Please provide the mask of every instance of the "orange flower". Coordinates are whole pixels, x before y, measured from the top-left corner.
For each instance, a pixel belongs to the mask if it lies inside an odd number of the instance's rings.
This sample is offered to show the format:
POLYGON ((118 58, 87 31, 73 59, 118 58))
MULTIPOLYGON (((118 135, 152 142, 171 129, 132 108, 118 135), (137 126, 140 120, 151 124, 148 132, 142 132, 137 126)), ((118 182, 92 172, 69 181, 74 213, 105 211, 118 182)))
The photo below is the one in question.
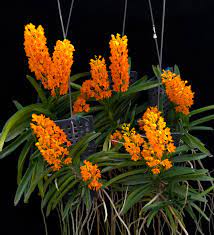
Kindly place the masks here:
POLYGON ((181 112, 186 115, 190 114, 189 113, 189 109, 193 104, 194 92, 192 92, 190 84, 189 86, 185 85, 187 84, 187 81, 182 81, 180 75, 177 75, 168 70, 169 71, 163 71, 162 76, 162 82, 165 86, 166 90, 166 93, 170 101, 174 103, 176 106, 176 110, 177 112, 181 112))
POLYGON ((68 83, 73 62, 73 53, 75 50, 73 46, 69 40, 57 41, 56 45, 54 49, 53 57, 52 59, 50 55, 46 43, 47 40, 44 34, 44 30, 42 26, 35 27, 32 23, 25 26, 24 39, 24 45, 26 54, 28 58, 29 66, 30 70, 35 73, 36 79, 41 81, 45 89, 51 90, 51 95, 54 96, 56 95, 56 90, 61 95, 67 94, 68 90, 68 83))
POLYGON ((89 105, 86 105, 86 100, 89 100, 90 98, 94 98, 97 100, 102 100, 110 97, 112 93, 109 86, 110 86, 108 78, 108 72, 107 72, 105 60, 100 56, 94 60, 92 58, 90 62, 91 69, 90 73, 92 78, 89 80, 84 81, 80 90, 81 94, 80 95, 75 102, 73 108, 74 108, 74 112, 81 112, 83 111, 88 112, 89 110, 89 105))
POLYGON ((125 124, 125 122, 122 126, 122 133, 121 133, 118 131, 115 132, 111 137, 111 139, 115 140, 115 138, 118 139, 124 139, 124 146, 126 150, 131 156, 131 160, 136 161, 140 160, 142 159, 141 154, 141 148, 140 148, 144 141, 142 137, 138 134, 136 133, 135 128, 132 128, 130 131, 130 124, 125 124))
POLYGON ((100 189, 102 185, 103 184, 99 183, 99 179, 101 178, 101 174, 99 169, 98 168, 96 164, 94 165, 92 165, 92 163, 88 161, 84 160, 84 165, 80 167, 80 169, 83 181, 87 182, 88 180, 88 188, 92 190, 96 190, 96 191, 100 189))
POLYGON ((70 42, 69 40, 65 39, 62 41, 58 40, 54 49, 53 57, 52 70, 52 75, 48 81, 49 89, 51 90, 53 97, 55 94, 55 90, 59 88, 59 94, 62 95, 67 94, 68 91, 69 79, 71 71, 71 67, 73 63, 73 52, 75 51, 74 47, 70 42))
POLYGON ((112 37, 109 43, 110 47, 111 53, 110 59, 111 63, 110 67, 113 84, 113 90, 117 92, 124 92, 128 90, 130 77, 129 74, 128 52, 127 45, 128 41, 127 36, 120 37, 120 34, 117 34, 116 37, 114 35, 110 36, 112 37))
POLYGON ((35 73, 36 79, 41 81, 43 85, 46 89, 48 88, 48 84, 47 77, 51 72, 51 67, 52 63, 47 46, 46 45, 46 38, 44 34, 44 30, 42 26, 40 24, 37 28, 32 24, 31 23, 25 26, 24 37, 24 46, 29 65, 30 70, 35 73))
POLYGON ((163 166, 166 170, 172 167, 172 163, 168 159, 162 160, 162 158, 165 154, 168 158, 169 153, 171 153, 175 151, 175 147, 173 141, 170 131, 170 130, 166 125, 160 111, 155 107, 151 107, 147 109, 147 110, 144 114, 141 120, 138 121, 141 130, 144 130, 148 141, 147 142, 145 141, 143 145, 143 149, 141 153, 145 160, 146 160, 146 164, 150 167, 154 167, 156 168, 152 170, 153 174, 159 174, 160 170, 156 170, 161 166, 163 166))
POLYGON ((55 171, 59 170, 62 166, 64 164, 69 165, 72 161, 73 160, 69 157, 65 158, 67 157, 65 156, 69 154, 68 148, 66 148, 71 146, 71 143, 67 138, 66 134, 49 118, 46 118, 43 114, 39 115, 33 114, 32 117, 32 121, 30 125, 34 133, 38 139, 38 141, 36 144, 41 154, 48 163, 52 168, 55 171))
POLYGON ((118 141, 122 139, 123 137, 124 136, 120 133, 122 132, 119 132, 117 129, 114 134, 113 132, 113 136, 112 134, 110 138, 111 139, 113 144, 114 144, 118 143, 115 141, 118 141))

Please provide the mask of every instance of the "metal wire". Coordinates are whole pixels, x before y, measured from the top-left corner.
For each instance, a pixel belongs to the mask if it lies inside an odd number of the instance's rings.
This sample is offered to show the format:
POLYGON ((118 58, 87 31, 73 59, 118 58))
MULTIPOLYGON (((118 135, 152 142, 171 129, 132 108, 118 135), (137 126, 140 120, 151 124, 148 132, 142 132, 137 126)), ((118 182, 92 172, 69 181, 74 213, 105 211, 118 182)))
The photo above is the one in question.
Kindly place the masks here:
POLYGON ((65 35, 67 38, 68 31, 70 24, 70 20, 71 16, 74 3, 74 0, 72 0, 69 12, 68 21, 67 20, 66 31, 65 35))
POLYGON ((162 21, 162 25, 161 38, 161 42, 160 57, 160 68, 162 72, 162 62, 163 48, 164 33, 165 19, 165 14, 166 4, 166 0, 163 0, 163 8, 162 21))
POLYGON ((126 21, 127 11, 127 6, 128 0, 125 0, 124 14, 123 21, 122 35, 123 36, 124 36, 125 30, 126 21))
POLYGON ((64 40, 66 37, 64 26, 62 15, 61 7, 60 2, 60 0, 57 0, 58 8, 59 15, 60 19, 61 25, 63 36, 64 40))
MULTIPOLYGON (((59 15, 61 24, 61 26, 64 40, 67 36, 68 30, 70 24, 70 20, 73 7, 74 1, 75 0, 72 0, 69 12, 69 15, 66 28, 66 32, 65 33, 65 29, 63 21, 61 8, 60 1, 61 0, 57 0, 58 6, 59 15)), ((72 103, 71 92, 70 77, 69 77, 68 81, 69 95, 70 111, 71 119, 73 115, 72 110, 72 103)), ((72 128, 72 129, 74 133, 74 128, 72 128)), ((72 125, 74 124, 72 123, 71 123, 72 125)))
POLYGON ((150 12, 151 19, 152 23, 153 33, 153 37, 155 41, 156 49, 158 59, 159 67, 160 65, 160 56, 158 44, 156 30, 154 19, 152 7, 151 2, 151 0, 148 0, 150 12))

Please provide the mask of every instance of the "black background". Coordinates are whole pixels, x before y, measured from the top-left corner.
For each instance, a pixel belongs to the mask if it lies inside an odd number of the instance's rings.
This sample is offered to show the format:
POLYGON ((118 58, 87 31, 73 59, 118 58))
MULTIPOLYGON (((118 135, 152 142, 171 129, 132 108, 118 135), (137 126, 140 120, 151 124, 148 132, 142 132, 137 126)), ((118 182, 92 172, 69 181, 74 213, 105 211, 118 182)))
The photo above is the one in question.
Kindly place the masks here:
MULTIPOLYGON (((213 86, 214 72, 214 0, 167 0, 163 58, 163 67, 171 66, 177 64, 180 68, 182 77, 190 82, 195 93, 195 103, 194 108, 214 104, 213 86)), ((0 24, 1 69, 0 98, 0 129, 4 123, 16 110, 11 101, 15 99, 25 105, 29 104, 36 99, 36 95, 26 80, 25 75, 29 72, 23 48, 23 37, 24 25, 30 22, 36 25, 42 24, 45 29, 50 51, 54 48, 56 39, 63 39, 58 13, 56 0, 28 0, 12 1, 8 0, 1 3, 0 24)), ((124 0, 75 0, 68 37, 75 47, 75 63, 73 67, 73 73, 87 71, 89 59, 96 55, 102 54, 107 58, 109 54, 108 43, 111 35, 122 31, 124 0)), ((14 154, 0 162, 0 235, 23 234, 29 234, 33 235, 44 234, 39 200, 35 195, 27 205, 21 203, 16 207, 12 206, 16 188, 16 167, 18 154, 14 154)), ((129 41, 129 54, 132 58, 132 69, 137 71, 142 75, 146 74, 152 75, 151 64, 157 64, 157 61, 147 0, 128 0, 128 6, 126 31, 129 41)), ((162 1, 152 0, 158 35, 160 35, 162 7, 162 1)), ((66 23, 71 0, 61 0, 64 18, 66 23)), ((213 133, 207 133, 202 138, 213 153, 213 133)), ((49 228, 50 234, 59 234, 53 216, 49 220, 49 228)), ((207 159, 205 164, 212 170, 213 161, 207 159)))

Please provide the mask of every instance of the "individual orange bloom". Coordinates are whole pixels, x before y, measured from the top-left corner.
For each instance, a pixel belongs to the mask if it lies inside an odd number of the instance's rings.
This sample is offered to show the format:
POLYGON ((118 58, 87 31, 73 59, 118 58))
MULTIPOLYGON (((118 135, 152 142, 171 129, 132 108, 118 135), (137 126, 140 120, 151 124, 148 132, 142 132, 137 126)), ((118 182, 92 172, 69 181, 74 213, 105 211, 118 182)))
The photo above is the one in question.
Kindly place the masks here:
POLYGON ((129 74, 128 52, 127 46, 128 42, 127 36, 125 36, 121 37, 120 34, 115 35, 117 36, 112 35, 109 43, 110 47, 111 54, 110 59, 111 63, 110 67, 113 84, 113 90, 117 92, 124 92, 128 90, 130 77, 129 74))
POLYGON ((85 112, 89 112, 90 108, 89 104, 86 104, 86 100, 82 97, 80 95, 74 103, 73 108, 74 113, 85 112))
POLYGON ((111 136, 110 138, 113 144, 116 144, 118 140, 119 142, 123 137, 124 136, 120 133, 122 132, 119 132, 117 129, 111 136))
POLYGON ((75 50, 73 46, 70 41, 66 39, 62 41, 58 40, 54 49, 53 56, 52 59, 50 55, 46 44, 47 40, 44 34, 44 30, 42 26, 35 27, 32 23, 25 26, 24 39, 24 45, 26 54, 28 58, 29 66, 30 70, 35 73, 36 79, 41 81, 45 89, 51 90, 51 95, 54 96, 56 95, 56 91, 60 95, 65 95, 68 91, 68 83, 71 71, 71 67, 73 63, 73 53, 75 50))
POLYGON ((160 170, 157 168, 153 168, 152 171, 153 175, 154 173, 155 175, 160 173, 160 170))
POLYGON ((100 189, 102 185, 99 181, 100 177, 101 179, 101 174, 99 169, 98 168, 96 164, 94 165, 92 165, 92 163, 88 161, 84 160, 84 165, 80 167, 81 174, 83 181, 88 182, 88 188, 92 190, 96 190, 96 191, 100 189))
POLYGON ((69 154, 68 147, 70 147, 72 143, 68 140, 66 135, 60 127, 55 124, 50 118, 46 118, 42 113, 41 115, 33 114, 32 117, 32 121, 30 125, 34 133, 38 139, 38 141, 36 145, 39 150, 41 154, 54 171, 60 170, 63 164, 69 165, 72 161, 73 160, 69 157, 65 158, 69 154))
POLYGON ((184 114, 187 115, 189 114, 189 110, 190 108, 193 104, 194 92, 192 92, 190 84, 189 86, 185 85, 187 84, 187 81, 183 81, 180 76, 181 75, 175 75, 177 74, 170 72, 172 71, 166 70, 168 71, 163 71, 162 76, 162 82, 165 86, 166 90, 166 93, 170 101, 176 105, 176 111, 184 114))

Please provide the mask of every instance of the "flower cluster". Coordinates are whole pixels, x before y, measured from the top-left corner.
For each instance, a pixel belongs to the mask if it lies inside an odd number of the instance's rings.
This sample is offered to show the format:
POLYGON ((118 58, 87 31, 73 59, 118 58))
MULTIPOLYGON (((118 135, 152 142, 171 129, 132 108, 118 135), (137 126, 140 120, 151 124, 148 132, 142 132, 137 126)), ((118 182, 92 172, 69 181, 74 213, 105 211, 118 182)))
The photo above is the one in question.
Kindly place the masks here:
POLYGON ((112 143, 118 142, 118 140, 123 141, 124 146, 127 152, 131 155, 131 159, 134 161, 140 160, 143 158, 146 162, 147 166, 153 169, 152 170, 153 174, 159 174, 161 168, 168 169, 172 167, 172 163, 168 158, 170 153, 174 153, 175 149, 171 135, 170 130, 166 125, 163 118, 157 108, 158 107, 149 107, 142 117, 138 122, 139 126, 140 126, 140 130, 143 130, 145 134, 145 138, 141 135, 136 132, 135 128, 130 129, 130 124, 123 124, 121 132, 117 130, 111 137, 112 143))
POLYGON ((49 118, 46 118, 43 114, 39 115, 33 114, 32 117, 32 121, 30 125, 34 133, 38 139, 38 141, 36 145, 44 158, 52 168, 55 171, 59 170, 62 166, 63 164, 67 165, 71 163, 72 161, 73 160, 69 157, 65 158, 69 153, 68 148, 66 148, 71 146, 71 143, 67 138, 66 134, 49 118))
POLYGON ((128 52, 127 45, 128 41, 127 36, 125 36, 121 37, 120 34, 115 35, 117 36, 112 35, 112 37, 109 43, 110 47, 111 54, 110 59, 111 63, 110 67, 113 84, 113 90, 117 92, 124 92, 128 90, 130 77, 129 74, 128 52))
POLYGON ((124 146, 126 150, 131 156, 131 160, 136 161, 140 160, 142 159, 141 154, 141 148, 140 148, 144 141, 140 134, 137 134, 135 128, 130 129, 130 124, 123 124, 122 126, 122 130, 124 142, 124 146))
POLYGON ((175 147, 173 143, 173 140, 171 135, 170 130, 167 126, 166 128, 166 123, 161 115, 161 112, 156 108, 158 107, 151 107, 146 110, 146 111, 143 116, 138 122, 141 130, 145 132, 147 139, 148 140, 143 143, 143 149, 141 153, 143 157, 146 161, 146 163, 149 167, 153 168, 152 170, 153 174, 159 174, 160 172, 160 167, 163 166, 166 170, 172 167, 172 163, 167 158, 163 160, 163 156, 168 157, 168 154, 173 152, 175 151, 175 147))
POLYGON ((52 70, 52 74, 51 78, 53 79, 48 79, 49 83, 49 90, 50 88, 53 96, 55 95, 55 89, 59 89, 59 94, 62 95, 67 94, 69 86, 69 79, 71 71, 71 68, 73 64, 73 53, 75 50, 73 46, 70 42, 69 40, 65 39, 62 41, 58 40, 54 49, 53 57, 52 70))
POLYGON ((91 98, 95 98, 97 100, 102 100, 110 97, 111 95, 110 84, 109 84, 107 68, 106 67, 105 59, 100 56, 98 58, 92 59, 91 58, 90 65, 91 69, 90 71, 91 75, 91 79, 89 80, 84 81, 80 90, 81 94, 80 95, 75 102, 73 107, 75 113, 84 111, 87 112, 89 111, 89 106, 90 105, 86 104, 86 101, 91 98))
POLYGON ((28 56, 29 67, 31 71, 35 73, 36 79, 41 81, 45 89, 51 90, 51 95, 54 96, 56 95, 56 91, 61 95, 67 94, 68 90, 68 83, 73 62, 73 56, 74 48, 72 44, 71 44, 69 40, 57 41, 52 59, 50 55, 46 44, 47 40, 44 34, 44 30, 42 26, 35 27, 32 23, 25 26, 24 39, 24 45, 27 58, 28 56))
POLYGON ((176 110, 177 112, 181 112, 186 115, 190 114, 189 113, 189 109, 193 104, 194 93, 192 92, 190 84, 189 86, 185 85, 187 84, 187 81, 183 81, 180 76, 181 75, 175 75, 177 74, 170 72, 172 71, 166 70, 168 71, 163 71, 162 76, 162 83, 165 85, 166 89, 166 93, 170 101, 174 103, 176 106, 176 110))
POLYGON ((40 24, 37 28, 32 24, 31 23, 25 26, 24 37, 24 46, 29 65, 31 72, 34 72, 37 80, 41 80, 42 83, 45 88, 48 89, 48 83, 47 78, 50 73, 51 75, 51 67, 52 63, 46 43, 48 43, 44 34, 44 30, 42 26, 40 24))
POLYGON ((83 181, 88 182, 88 187, 89 189, 98 191, 101 187, 102 185, 99 181, 100 177, 101 179, 101 174, 99 169, 98 168, 96 164, 94 165, 92 165, 92 163, 88 161, 84 160, 84 165, 80 167, 80 169, 83 181))
MULTIPOLYGON (((75 113, 82 112, 88 112, 90 108, 86 101, 91 98, 95 98, 97 100, 102 100, 111 97, 112 93, 110 86, 109 78, 105 61, 105 59, 100 56, 90 60, 90 65, 91 69, 90 71, 91 75, 91 79, 84 81, 80 90, 81 93, 74 104, 73 108, 75 113)), ((113 84, 113 90, 117 92, 124 92, 128 90, 129 84, 129 78, 130 80, 129 71, 128 54, 127 43, 128 41, 126 36, 121 37, 118 33, 115 37, 113 34, 109 43, 110 47, 111 54, 110 59, 111 63, 110 67, 112 80, 113 84)))

